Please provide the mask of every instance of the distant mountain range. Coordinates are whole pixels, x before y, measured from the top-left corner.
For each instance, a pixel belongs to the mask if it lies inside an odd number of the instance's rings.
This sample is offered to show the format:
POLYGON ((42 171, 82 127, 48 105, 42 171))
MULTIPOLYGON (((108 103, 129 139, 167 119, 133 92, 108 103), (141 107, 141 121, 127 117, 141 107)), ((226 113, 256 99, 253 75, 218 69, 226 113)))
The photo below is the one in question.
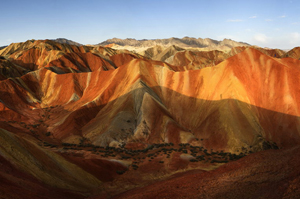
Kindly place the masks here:
POLYGON ((74 41, 63 38, 58 38, 56 39, 52 39, 53 41, 63 44, 67 44, 71 45, 82 46, 82 44, 75 42, 74 41))
POLYGON ((250 46, 250 44, 243 42, 239 42, 229 39, 224 39, 221 41, 214 40, 209 38, 204 38, 206 39, 199 38, 185 37, 181 39, 172 37, 173 38, 165 39, 158 39, 146 40, 148 39, 138 40, 129 38, 125 39, 121 39, 117 38, 109 39, 103 42, 98 44, 99 45, 103 46, 115 44, 116 45, 122 46, 143 47, 148 47, 146 48, 152 47, 158 45, 165 47, 168 47, 174 45, 183 48, 211 48, 215 49, 222 48, 226 49, 238 46, 250 46))

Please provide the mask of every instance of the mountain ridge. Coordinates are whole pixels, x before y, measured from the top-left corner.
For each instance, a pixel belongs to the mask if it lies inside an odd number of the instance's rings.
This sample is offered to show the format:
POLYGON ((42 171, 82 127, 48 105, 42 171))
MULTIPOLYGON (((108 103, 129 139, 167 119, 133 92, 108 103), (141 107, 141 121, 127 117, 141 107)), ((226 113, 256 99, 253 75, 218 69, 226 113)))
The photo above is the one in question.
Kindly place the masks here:
POLYGON ((144 47, 152 47, 156 45, 159 45, 167 47, 174 45, 175 45, 182 48, 189 48, 187 47, 196 48, 201 48, 212 47, 214 48, 224 46, 230 47, 230 48, 238 46, 249 46, 251 45, 244 42, 237 42, 233 40, 229 39, 224 39, 221 41, 214 40, 209 38, 201 39, 203 38, 184 37, 180 39, 181 38, 170 37, 172 38, 164 39, 146 39, 138 40, 130 38, 125 39, 121 39, 117 38, 109 39, 98 44, 103 46, 112 44, 116 44, 122 46, 144 47))
POLYGON ((65 38, 56 38, 58 39, 53 39, 51 40, 62 44, 67 44, 72 45, 81 46, 83 45, 79 43, 65 38))

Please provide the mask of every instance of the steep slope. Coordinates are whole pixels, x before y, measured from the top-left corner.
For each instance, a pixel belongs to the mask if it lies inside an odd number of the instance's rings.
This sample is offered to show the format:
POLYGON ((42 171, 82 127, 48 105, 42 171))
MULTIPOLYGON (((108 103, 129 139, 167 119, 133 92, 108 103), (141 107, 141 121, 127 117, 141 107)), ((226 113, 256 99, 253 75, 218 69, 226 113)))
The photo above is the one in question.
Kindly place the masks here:
MULTIPOLYGON (((46 182, 48 185, 59 188, 64 189, 75 191, 80 191, 82 192, 101 185, 101 182, 93 176, 83 170, 79 167, 68 162, 63 158, 55 153, 44 149, 37 145, 34 140, 30 140, 16 136, 7 131, 1 129, 1 135, 0 140, 1 146, 0 150, 2 158, 3 157, 22 171, 27 173, 31 175, 42 182, 46 182)), ((11 180, 10 178, 5 180, 11 180)))
MULTIPOLYGON (((154 97, 155 101, 166 110, 165 115, 171 115, 172 120, 176 121, 177 125, 183 127, 191 137, 204 138, 203 144, 208 148, 217 148, 230 150, 234 151, 238 148, 247 147, 251 145, 257 145, 265 139, 275 142, 282 147, 297 144, 299 143, 299 133, 297 129, 299 112, 297 102, 297 98, 298 88, 293 86, 299 74, 299 68, 290 68, 275 60, 253 49, 249 49, 235 57, 231 58, 214 68, 209 68, 198 71, 186 71, 181 74, 172 72, 162 68, 152 69, 149 67, 145 67, 144 63, 140 63, 140 69, 129 69, 135 71, 140 71, 142 84, 137 91, 133 91, 131 95, 135 96, 135 92, 142 92, 144 96, 138 99, 147 99, 148 93, 142 89, 150 88, 159 97, 154 97), (251 83, 255 78, 258 88, 261 88, 260 93, 251 83), (238 60, 245 60, 238 65, 234 64, 238 60), (214 142, 219 137, 218 141, 219 147, 214 142), (275 78, 277 83, 276 91, 274 82, 275 78), (159 74, 164 74, 163 80, 159 74), (189 77, 188 82, 183 79, 189 77), (202 80, 197 82, 193 78, 202 80), (144 78, 150 75, 151 78, 144 78), (202 89, 209 86, 209 89, 202 89), (264 65, 263 69, 260 65, 264 65), (193 81, 193 85, 189 83, 193 81), (194 107, 198 107, 195 111, 194 107), (285 132, 284 136, 281 132, 285 132)), ((117 100, 109 103, 101 111, 101 117, 107 119, 106 125, 114 119, 105 116, 106 113, 113 117, 112 112, 106 112, 113 107, 123 106, 128 107, 139 107, 138 103, 128 102, 127 106, 128 96, 124 93, 124 98, 112 97, 117 100)), ((168 129, 158 129, 166 124, 152 123, 152 119, 146 120, 149 129, 156 129, 164 135, 164 140, 172 139, 168 136, 168 129)), ((139 129, 142 120, 137 111, 131 112, 135 114, 134 118, 138 121, 136 129, 139 129)), ((92 127, 98 132, 110 127, 105 125, 101 127, 92 127)), ((153 106, 150 101, 144 105, 150 110, 158 109, 149 107, 153 106)), ((146 139, 158 141, 160 136, 154 136, 154 139, 150 136, 146 139)), ((127 90, 122 88, 119 85, 111 90, 127 90)), ((110 138, 109 133, 105 133, 105 139, 110 138)), ((137 80, 136 75, 130 79, 137 80)), ((150 117, 155 113, 151 113, 146 117, 150 117)), ((125 76, 129 73, 122 72, 125 76)), ((92 129, 89 134, 94 134, 92 129)), ((176 137, 174 132, 171 137, 176 137)), ((118 140, 118 138, 112 138, 112 140, 118 140)), ((115 114, 120 112, 120 108, 115 114)), ((93 139, 97 140, 97 136, 93 139)), ((155 134, 153 130, 151 133, 155 134)))
POLYGON ((80 72, 89 72, 97 70, 108 70, 116 68, 110 63, 104 59, 96 55, 89 52, 87 53, 69 53, 64 55, 58 59, 52 61, 47 65, 45 67, 57 73, 80 72))
POLYGON ((164 61, 178 52, 186 50, 184 49, 174 45, 168 47, 158 46, 159 45, 152 47, 148 48, 145 50, 139 49, 138 53, 150 59, 160 61, 164 61))
POLYGON ((90 47, 80 46, 82 47, 73 46, 66 44, 62 44, 49 40, 28 40, 27 42, 21 43, 12 44, 5 48, 0 51, 0 55, 4 57, 12 63, 16 67, 23 71, 22 75, 23 75, 31 71, 34 71, 41 68, 45 66, 50 62, 61 57, 63 55, 67 53, 73 53, 71 52, 79 53, 83 53, 88 51, 90 47))
MULTIPOLYGON (((44 131, 49 131, 59 139, 71 139, 74 135, 83 136, 89 139, 94 143, 103 146, 132 139, 143 139, 151 143, 172 140, 177 143, 189 137, 193 141, 193 138, 204 139, 203 143, 197 143, 209 148, 216 148, 222 150, 237 151, 244 147, 248 148, 253 145, 259 150, 264 140, 269 140, 283 147, 299 143, 298 119, 299 113, 299 106, 296 99, 299 90, 296 86, 300 68, 294 66, 288 67, 284 60, 278 60, 265 55, 254 49, 247 49, 241 53, 228 59, 217 66, 198 70, 175 72, 167 65, 159 64, 149 60, 133 59, 115 70, 105 71, 98 70, 90 73, 68 74, 58 75, 48 70, 42 70, 25 76, 14 83, 13 81, 2 81, 2 92, 9 93, 8 97, 1 99, 5 107, 11 107, 14 111, 20 112, 13 103, 17 103, 23 108, 28 107, 28 115, 35 115, 29 107, 34 106, 31 102, 38 102, 40 107, 61 106, 57 111, 62 111, 47 122, 47 127, 44 131), (149 128, 151 133, 141 137, 140 129, 149 128), (21 94, 19 98, 12 95, 20 92, 29 96, 25 102, 21 94), (121 120, 135 121, 129 125, 121 126, 121 120), (23 86, 31 84, 41 85, 31 89, 23 86), (122 80, 122 84, 113 81, 117 79, 122 80), (163 116, 154 119, 152 115, 163 116), (174 131, 173 125, 179 131, 174 131), (127 134, 127 128, 131 133, 127 134), (172 128, 173 134, 169 133, 172 128), (11 88, 17 90, 12 92, 11 88), (14 98, 12 102, 9 97, 14 98), (255 80, 256 84, 251 83, 255 80), (147 124, 146 128, 143 121, 147 124)), ((26 111, 22 109, 22 116, 27 115, 26 111)), ((36 109, 36 114, 40 114, 36 109)), ((297 60, 294 65, 298 64, 297 60)))
POLYGON ((148 49, 140 53, 141 54, 144 56, 145 56, 151 59, 161 53, 164 49, 165 48, 159 45, 156 45, 156 46, 148 48, 148 49))
POLYGON ((185 50, 181 48, 174 45, 171 46, 165 49, 164 50, 153 57, 152 58, 152 59, 162 61, 164 61, 171 56, 180 51, 181 51, 185 50))
POLYGON ((14 64, 8 60, 4 57, 0 56, 0 80, 2 80, 6 79, 10 77, 20 77, 30 71, 28 70, 27 70, 14 64))
POLYGON ((299 61, 300 57, 300 47, 296 47, 286 53, 283 57, 290 57, 296 59, 298 59, 299 61))

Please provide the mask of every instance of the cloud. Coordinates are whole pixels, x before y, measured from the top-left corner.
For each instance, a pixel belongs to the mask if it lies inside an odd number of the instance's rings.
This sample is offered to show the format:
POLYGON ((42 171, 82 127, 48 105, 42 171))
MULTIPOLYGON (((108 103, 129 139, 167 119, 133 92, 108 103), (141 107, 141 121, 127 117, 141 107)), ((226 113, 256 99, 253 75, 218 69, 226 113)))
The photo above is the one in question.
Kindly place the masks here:
POLYGON ((284 15, 280 16, 278 17, 280 18, 286 18, 286 16, 284 15))
POLYGON ((248 18, 253 18, 251 19, 256 18, 257 18, 257 16, 252 16, 248 18))
POLYGON ((296 32, 292 32, 294 33, 291 33, 291 37, 292 39, 297 41, 300 40, 300 33, 296 32))
POLYGON ((300 22, 294 22, 290 24, 294 25, 299 25, 300 23, 300 22))
POLYGON ((292 48, 296 46, 299 46, 300 44, 300 33, 298 32, 294 32, 290 33, 285 36, 286 40, 285 41, 287 45, 288 43, 291 47, 292 48))
POLYGON ((268 22, 273 21, 272 19, 266 19, 264 20, 268 22))
POLYGON ((242 22, 244 20, 238 19, 229 19, 231 20, 227 20, 227 22, 242 22))
POLYGON ((265 34, 259 33, 254 35, 254 40, 261 43, 267 43, 268 39, 268 38, 265 34))

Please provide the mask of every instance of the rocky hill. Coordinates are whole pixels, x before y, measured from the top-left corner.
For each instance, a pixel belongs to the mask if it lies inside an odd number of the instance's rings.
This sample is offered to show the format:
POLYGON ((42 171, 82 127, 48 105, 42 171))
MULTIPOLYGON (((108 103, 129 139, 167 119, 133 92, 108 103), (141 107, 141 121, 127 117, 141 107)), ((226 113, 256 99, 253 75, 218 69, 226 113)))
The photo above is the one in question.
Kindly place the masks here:
POLYGON ((158 197, 219 198, 246 198, 250 195, 263 198, 296 198, 300 189, 300 174, 297 169, 300 165, 297 157, 300 143, 300 98, 298 47, 286 53, 277 49, 263 49, 256 47, 233 47, 228 53, 221 51, 197 51, 193 49, 185 49, 170 45, 167 50, 157 47, 150 49, 143 55, 126 50, 120 50, 99 46, 79 46, 59 43, 51 40, 30 40, 25 42, 12 44, 0 51, 0 158, 1 162, 0 179, 0 192, 2 198, 120 198, 139 198, 143 195, 148 198, 158 197), (157 60, 149 59, 156 55, 157 60))
POLYGON ((116 44, 120 46, 146 47, 148 48, 151 47, 158 45, 165 47, 168 47, 173 45, 177 46, 181 48, 217 48, 228 47, 230 48, 238 46, 249 46, 249 44, 242 42, 237 42, 229 39, 225 39, 221 41, 214 40, 207 38, 204 39, 200 38, 185 37, 180 39, 181 38, 177 38, 171 37, 173 38, 165 39, 154 39, 150 40, 142 39, 144 40, 129 39, 131 38, 125 39, 119 39, 117 38, 109 39, 103 42, 102 42, 98 44, 103 46, 111 44, 116 44))
POLYGON ((229 39, 225 39, 221 41, 214 40, 207 38, 206 39, 198 38, 199 39, 189 37, 185 37, 181 39, 175 37, 167 39, 140 40, 130 39, 121 39, 115 38, 107 40, 98 45, 103 46, 110 47, 114 49, 127 49, 138 53, 151 59, 160 61, 164 61, 169 58, 175 55, 177 52, 186 50, 195 51, 212 51, 214 50, 223 51, 227 53, 233 48, 237 47, 241 47, 245 48, 250 46, 249 44, 242 42, 237 42, 229 39))

